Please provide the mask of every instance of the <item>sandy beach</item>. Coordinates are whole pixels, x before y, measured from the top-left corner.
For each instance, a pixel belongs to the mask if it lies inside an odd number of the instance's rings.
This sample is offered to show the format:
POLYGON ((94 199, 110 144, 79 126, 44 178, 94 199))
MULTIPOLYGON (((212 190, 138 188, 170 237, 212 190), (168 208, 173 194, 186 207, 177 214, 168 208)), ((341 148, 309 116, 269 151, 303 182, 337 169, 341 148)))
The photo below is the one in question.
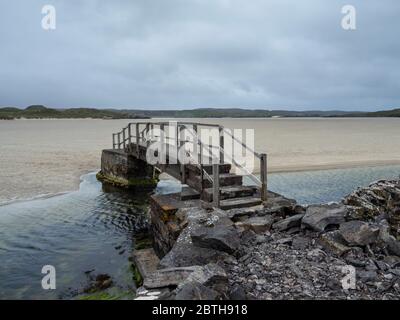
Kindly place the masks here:
MULTIPOLYGON (((0 203, 16 199, 24 199, 46 194, 52 194, 78 189, 80 175, 88 172, 98 170, 100 163, 101 149, 111 148, 111 134, 118 131, 130 121, 126 120, 97 120, 84 119, 80 120, 28 120, 0 121, 0 203)), ((255 149, 260 152, 267 152, 269 156, 269 172, 295 171, 400 164, 400 119, 392 118, 295 118, 265 119, 230 119, 185 119, 185 121, 193 121, 208 123, 217 123, 229 128, 246 128, 255 130, 255 149)))

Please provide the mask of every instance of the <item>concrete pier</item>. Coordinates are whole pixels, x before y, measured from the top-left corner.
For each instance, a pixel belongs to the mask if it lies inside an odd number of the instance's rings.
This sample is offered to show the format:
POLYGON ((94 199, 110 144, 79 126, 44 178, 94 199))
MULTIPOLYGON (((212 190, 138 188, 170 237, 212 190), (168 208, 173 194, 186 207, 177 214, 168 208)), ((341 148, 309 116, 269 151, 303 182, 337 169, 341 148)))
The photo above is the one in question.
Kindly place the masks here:
POLYGON ((118 187, 143 190, 144 189, 152 190, 156 187, 158 180, 156 175, 154 175, 154 167, 122 150, 114 149, 107 149, 102 151, 101 164, 101 171, 97 174, 97 178, 101 181, 118 187))

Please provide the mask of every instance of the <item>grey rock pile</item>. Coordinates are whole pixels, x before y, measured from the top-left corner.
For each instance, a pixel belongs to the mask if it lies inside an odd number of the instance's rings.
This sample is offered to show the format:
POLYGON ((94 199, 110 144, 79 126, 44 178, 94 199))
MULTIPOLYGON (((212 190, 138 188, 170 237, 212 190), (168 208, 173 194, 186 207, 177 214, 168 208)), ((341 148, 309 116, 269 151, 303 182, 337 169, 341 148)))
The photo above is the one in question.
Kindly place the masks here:
MULTIPOLYGON (((180 271, 179 276, 163 298, 176 299, 400 299, 400 243, 399 239, 400 205, 400 181, 379 181, 366 188, 358 189, 338 203, 311 205, 307 207, 300 206, 293 200, 274 194, 261 206, 223 211, 216 209, 207 210, 199 208, 181 209, 176 213, 186 226, 180 234, 173 247, 159 262, 157 276, 164 279, 162 273, 180 271)), ((147 289, 161 289, 154 284, 159 280, 146 280, 147 289)))

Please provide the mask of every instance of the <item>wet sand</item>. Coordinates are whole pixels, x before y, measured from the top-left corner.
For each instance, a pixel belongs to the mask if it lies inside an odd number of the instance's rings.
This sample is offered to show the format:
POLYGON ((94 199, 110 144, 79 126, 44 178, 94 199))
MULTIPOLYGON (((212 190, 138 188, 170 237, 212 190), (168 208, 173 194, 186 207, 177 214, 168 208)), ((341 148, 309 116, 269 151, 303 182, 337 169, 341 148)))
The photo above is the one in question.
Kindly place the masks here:
MULTIPOLYGON (((52 194, 78 189, 80 175, 96 170, 100 167, 100 158, 102 149, 111 147, 111 133, 119 131, 129 120, 83 120, 30 120, 0 121, 0 203, 16 199, 24 199, 46 194, 52 194)), ((189 121, 220 124, 230 128, 247 128, 255 130, 255 150, 259 152, 267 152, 269 156, 269 171, 274 172, 327 169, 352 167, 400 164, 400 119, 390 118, 331 118, 229 119, 184 119, 189 121)))

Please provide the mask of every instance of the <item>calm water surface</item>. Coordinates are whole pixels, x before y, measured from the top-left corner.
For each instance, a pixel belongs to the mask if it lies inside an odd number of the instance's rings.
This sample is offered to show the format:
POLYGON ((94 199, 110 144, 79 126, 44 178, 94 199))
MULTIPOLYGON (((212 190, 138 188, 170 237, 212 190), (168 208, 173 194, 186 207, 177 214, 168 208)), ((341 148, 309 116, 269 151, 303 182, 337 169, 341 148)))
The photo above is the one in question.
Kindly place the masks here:
MULTIPOLYGON (((93 173, 83 176, 79 191, 47 198, 18 202, 0 206, 0 299, 65 299, 75 297, 88 282, 87 270, 93 274, 108 273, 114 281, 114 288, 123 291, 134 289, 129 259, 134 245, 133 236, 144 228, 147 205, 144 196, 130 196, 124 193, 105 192, 93 173), (48 291, 41 290, 41 267, 48 264, 55 266, 57 273, 57 289, 48 291)), ((377 179, 398 177, 400 173, 400 166, 381 167, 270 174, 269 179, 270 189, 296 199, 301 203, 311 203, 337 201, 360 185, 366 185, 377 179)), ((171 181, 161 181, 155 191, 162 194, 180 191, 179 183, 171 181)))

